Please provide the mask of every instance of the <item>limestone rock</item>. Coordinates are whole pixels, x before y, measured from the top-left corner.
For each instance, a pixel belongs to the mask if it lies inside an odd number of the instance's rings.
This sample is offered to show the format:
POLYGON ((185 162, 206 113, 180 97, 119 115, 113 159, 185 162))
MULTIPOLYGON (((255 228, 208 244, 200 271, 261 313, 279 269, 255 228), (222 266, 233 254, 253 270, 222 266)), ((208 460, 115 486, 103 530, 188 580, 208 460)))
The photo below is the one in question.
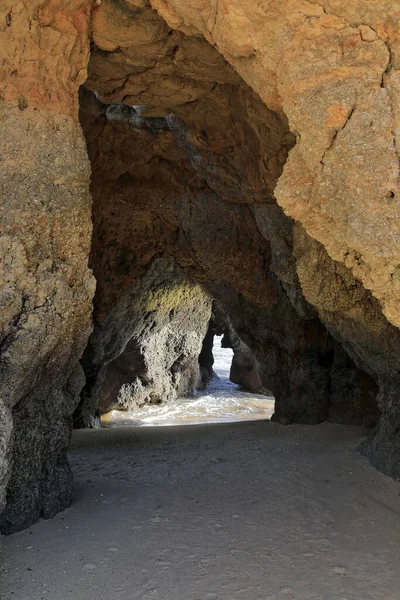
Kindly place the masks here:
POLYGON ((75 413, 75 420, 78 425, 91 426, 98 407, 101 414, 113 408, 133 409, 148 403, 160 403, 193 393, 200 383, 200 374, 198 358, 210 316, 211 301, 200 286, 189 282, 179 268, 168 259, 155 259, 150 265, 145 275, 111 307, 108 316, 95 327, 83 359, 87 382, 83 391, 81 403, 75 413))
POLYGON ((7 507, 0 520, 2 529, 8 532, 30 524, 42 515, 49 516, 67 505, 72 495, 72 485, 66 454, 71 425, 71 418, 83 381, 77 376, 78 364, 91 330, 92 301, 95 285, 88 263, 91 234, 91 201, 89 191, 90 169, 82 132, 77 121, 78 87, 85 80, 89 46, 88 37, 91 1, 75 0, 66 7, 59 1, 12 2, 5 0, 0 6, 0 45, 2 52, 0 71, 0 119, 1 123, 0 152, 1 207, 0 274, 0 371, 1 377, 0 512, 7 500, 7 507))
MULTIPOLYGON (((232 133, 229 129, 217 135, 217 119, 211 122, 211 131, 204 136, 202 145, 193 150, 193 142, 199 129, 208 126, 208 105, 205 99, 199 100, 192 113, 197 116, 189 128, 180 120, 171 122, 167 117, 167 128, 156 118, 149 118, 139 126, 131 111, 113 108, 111 119, 109 109, 85 96, 82 100, 82 119, 93 169, 92 189, 95 221, 92 264, 98 283, 95 305, 95 314, 100 326, 108 312, 117 302, 117 295, 137 283, 153 256, 167 251, 194 281, 201 283, 211 296, 219 301, 232 322, 236 349, 247 348, 254 354, 260 379, 259 389, 271 390, 276 396, 276 417, 284 421, 319 422, 328 417, 332 404, 330 384, 334 365, 342 365, 342 379, 348 381, 349 405, 358 400, 363 407, 363 395, 367 385, 361 384, 362 376, 346 354, 326 331, 316 313, 304 299, 297 276, 295 259, 292 253, 292 223, 276 204, 268 203, 253 209, 244 202, 232 201, 231 189, 234 183, 255 191, 256 168, 249 170, 232 169, 220 155, 225 135, 229 139, 232 133), (105 167, 104 158, 119 155, 119 161, 105 167)), ((239 153, 257 146, 257 133, 263 125, 248 124, 247 103, 240 114, 238 99, 228 104, 235 113, 237 131, 246 130, 248 148, 231 151, 240 166, 239 153)), ((226 103, 216 103, 213 107, 220 122, 230 121, 226 103)), ((353 414, 353 423, 375 422, 378 414, 368 407, 368 416, 353 414)), ((282 156, 288 143, 285 135, 272 128, 271 141, 283 144, 282 156)), ((280 123, 269 112, 258 109, 255 118, 280 123)), ((140 360, 132 357, 133 347, 128 346, 132 368, 141 371, 140 360)), ((145 391, 136 381, 134 393, 139 399, 144 397, 145 391)), ((340 420, 352 421, 351 407, 346 416, 339 415, 340 420)), ((336 390, 336 401, 343 402, 343 396, 336 390)), ((220 92, 232 97, 235 93, 229 89, 220 92)), ((371 387, 372 402, 377 387, 371 387)), ((250 92, 249 102, 255 102, 250 92)))
POLYGON ((399 0, 284 0, 223 0, 102 0, 34 0, 30 2, 3 0, 0 9, 0 90, 1 264, 0 369, 2 384, 0 415, 0 508, 8 501, 0 522, 7 533, 67 506, 73 492, 65 451, 81 386, 86 387, 76 416, 86 424, 96 417, 96 402, 143 403, 191 390, 198 377, 197 355, 205 332, 212 298, 218 300, 230 318, 234 332, 253 355, 262 386, 276 394, 276 420, 315 423, 325 419, 371 426, 380 417, 379 425, 363 452, 384 472, 400 479, 399 327, 400 323, 399 160, 400 79, 399 0), (79 365, 94 319, 95 329, 83 360, 86 382, 79 365), (177 281, 182 292, 163 313, 177 281), (98 284, 92 315, 94 280, 88 265, 88 256, 98 284), (156 296, 160 303, 149 311, 146 304, 156 296), (86 149, 77 114, 79 102, 86 149))

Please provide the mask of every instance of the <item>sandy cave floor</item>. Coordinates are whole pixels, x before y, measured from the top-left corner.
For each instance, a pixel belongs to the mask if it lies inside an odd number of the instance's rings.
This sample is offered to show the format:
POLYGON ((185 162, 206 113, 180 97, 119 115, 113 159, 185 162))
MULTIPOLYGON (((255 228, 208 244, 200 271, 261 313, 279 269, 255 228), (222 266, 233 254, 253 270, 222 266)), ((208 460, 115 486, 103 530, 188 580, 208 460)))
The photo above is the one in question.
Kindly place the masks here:
POLYGON ((70 457, 77 484, 74 505, 50 521, 42 521, 27 530, 2 539, 1 599, 6 600, 259 600, 286 599, 311 600, 400 600, 400 485, 376 472, 354 449, 365 431, 353 428, 325 424, 318 426, 282 426, 266 421, 203 426, 122 428, 74 431, 70 457))

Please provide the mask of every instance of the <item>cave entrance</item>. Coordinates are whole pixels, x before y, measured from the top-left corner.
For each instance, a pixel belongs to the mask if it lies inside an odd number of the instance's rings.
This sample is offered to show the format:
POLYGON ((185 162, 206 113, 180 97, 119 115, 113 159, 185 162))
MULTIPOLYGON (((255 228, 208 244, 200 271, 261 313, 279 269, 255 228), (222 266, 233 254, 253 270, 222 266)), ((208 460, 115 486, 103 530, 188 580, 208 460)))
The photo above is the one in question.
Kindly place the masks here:
POLYGON ((244 421, 269 420, 274 412, 275 398, 269 394, 255 393, 240 385, 233 383, 231 379, 235 369, 235 355, 224 335, 214 335, 213 339, 212 352, 213 361, 212 374, 203 388, 199 390, 191 397, 178 398, 171 402, 156 404, 147 404, 134 410, 112 410, 102 416, 101 422, 103 427, 117 426, 174 426, 237 422, 244 421))

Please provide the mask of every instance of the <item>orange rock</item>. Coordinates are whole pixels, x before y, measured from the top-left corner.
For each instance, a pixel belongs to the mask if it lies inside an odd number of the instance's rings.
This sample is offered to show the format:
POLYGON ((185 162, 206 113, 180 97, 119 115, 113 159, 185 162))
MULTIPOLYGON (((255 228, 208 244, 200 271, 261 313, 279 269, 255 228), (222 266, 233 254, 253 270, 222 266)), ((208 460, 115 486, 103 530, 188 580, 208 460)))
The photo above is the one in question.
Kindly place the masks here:
POLYGON ((328 116, 325 123, 328 127, 336 127, 341 128, 345 123, 347 119, 351 109, 347 107, 340 104, 334 104, 328 108, 328 116))

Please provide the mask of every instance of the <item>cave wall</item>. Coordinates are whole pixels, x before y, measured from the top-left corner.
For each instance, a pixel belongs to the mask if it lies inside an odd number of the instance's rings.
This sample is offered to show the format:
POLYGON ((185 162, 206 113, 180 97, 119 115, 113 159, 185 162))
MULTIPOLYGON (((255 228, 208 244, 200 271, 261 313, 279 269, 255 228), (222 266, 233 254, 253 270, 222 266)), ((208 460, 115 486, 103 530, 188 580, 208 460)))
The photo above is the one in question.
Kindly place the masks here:
MULTIPOLYGON (((276 417, 283 422, 316 422, 324 418, 371 423, 378 418, 373 397, 379 383, 380 424, 363 450, 372 462, 391 476, 400 477, 398 384, 399 266, 398 140, 399 100, 399 1, 286 0, 261 3, 256 0, 207 0, 200 5, 194 0, 102 0, 34 0, 30 2, 3 0, 0 9, 0 118, 3 132, 0 140, 1 208, 1 299, 0 492, 1 528, 8 533, 65 507, 71 499, 72 485, 66 454, 74 411, 85 379, 79 362, 92 329, 92 304, 95 282, 88 264, 91 241, 91 194, 94 202, 91 265, 99 282, 94 311, 95 335, 118 307, 118 299, 141 287, 159 258, 182 268, 188 289, 195 289, 205 317, 209 301, 197 285, 222 303, 239 335, 257 358, 262 383, 277 395, 276 417), (86 141, 78 121, 78 88, 85 82, 82 123, 86 141)), ((119 370, 125 371, 138 347, 121 342, 119 370)), ((86 372, 96 365, 84 359, 86 372)))
POLYGON ((258 131, 271 131, 271 146, 276 154, 283 155, 288 138, 282 120, 262 106, 247 88, 236 90, 225 84, 192 104, 190 126, 180 118, 140 117, 135 109, 117 105, 105 105, 86 92, 82 94, 81 117, 93 170, 92 187, 94 218, 94 238, 91 263, 98 282, 95 304, 95 318, 100 322, 115 300, 112 294, 123 289, 159 253, 172 256, 192 280, 201 284, 211 297, 217 299, 230 319, 237 342, 236 349, 248 347, 255 356, 260 377, 257 388, 272 390, 276 398, 276 419, 285 422, 317 423, 325 419, 362 425, 373 425, 379 416, 374 402, 377 389, 370 377, 361 373, 320 321, 317 314, 305 300, 298 281, 292 247, 292 223, 267 194, 263 205, 258 205, 256 214, 252 205, 259 190, 259 181, 252 178, 252 170, 244 171, 241 153, 259 151, 258 131), (235 180, 252 195, 242 195, 237 203, 231 192, 235 180), (246 148, 233 144, 231 124, 234 118, 237 137, 246 136, 246 148), (232 143, 232 158, 228 173, 223 148, 232 143), (255 113, 258 120, 256 130, 249 118, 255 113), (108 163, 111 156, 118 156, 118 161, 108 163), (197 145, 200 129, 204 138, 197 145), (215 117, 209 122, 211 106, 215 117), (279 152, 278 140, 284 145, 279 152), (248 110, 255 105, 258 111, 248 110), (221 131, 221 123, 228 125, 221 131))
MULTIPOLYGON (((252 0, 243 3, 208 1, 199 9, 197 3, 174 0, 167 4, 154 0, 151 4, 171 27, 157 37, 157 61, 150 60, 153 44, 151 35, 139 44, 138 54, 145 62, 136 59, 134 38, 112 43, 113 32, 106 32, 101 17, 95 24, 99 38, 99 51, 94 53, 99 79, 89 71, 89 86, 101 84, 100 96, 107 102, 119 101, 142 105, 149 115, 164 115, 173 110, 174 117, 168 120, 176 129, 195 169, 218 195, 229 201, 247 203, 255 216, 258 228, 270 243, 272 271, 297 314, 306 319, 317 318, 320 310, 324 324, 368 375, 362 386, 367 396, 373 396, 376 390, 369 377, 379 382, 386 380, 385 369, 376 368, 373 349, 364 347, 364 361, 360 361, 352 329, 340 330, 339 323, 345 315, 338 309, 331 320, 324 319, 323 300, 302 291, 296 259, 292 252, 293 222, 290 217, 301 223, 309 236, 322 244, 331 259, 349 269, 356 282, 377 300, 376 308, 384 322, 398 323, 396 275, 398 259, 397 224, 398 218, 398 158, 396 154, 398 21, 395 5, 388 1, 373 6, 365 0, 360 0, 349 7, 339 0, 270 2, 266 7, 252 0), (171 49, 168 40, 178 30, 196 43, 202 78, 210 58, 208 47, 207 61, 203 61, 203 37, 218 51, 242 78, 241 82, 222 80, 220 60, 214 60, 218 65, 218 77, 208 94, 196 85, 197 68, 179 76, 178 67, 187 59, 184 38, 174 37, 175 45, 171 49), (128 65, 116 88, 109 79, 110 67, 119 63, 128 65), (135 89, 136 69, 139 74, 140 89, 135 89), (172 93, 166 100, 162 98, 168 87, 172 93), (232 90, 231 99, 226 102, 228 86, 232 90), (181 82, 178 95, 172 85, 181 82), (184 96, 185 88, 190 90, 190 98, 184 96), (218 111, 225 101, 225 110, 218 111)), ((148 4, 135 4, 135 20, 148 19, 148 4)), ((120 19, 120 5, 109 5, 103 9, 117 23, 120 19)), ((381 382, 380 405, 393 406, 393 393, 384 394, 381 382)), ((338 373, 349 362, 346 354, 337 363, 338 373)), ((388 439, 396 436, 397 424, 387 429, 388 439)), ((398 370, 396 365, 389 378, 396 383, 398 370)), ((381 440, 385 437, 385 419, 381 423, 381 440)), ((384 345, 379 351, 386 355, 384 345)))
POLYGON ((278 202, 290 216, 301 222, 309 235, 323 244, 331 258, 343 263, 381 303, 384 314, 395 325, 399 325, 399 293, 396 275, 399 263, 398 226, 399 221, 398 184, 399 56, 399 1, 387 0, 377 3, 361 0, 349 3, 342 0, 291 0, 262 3, 252 0, 243 2, 208 0, 200 8, 196 0, 152 0, 151 4, 171 27, 190 35, 203 35, 227 60, 269 108, 287 116, 291 131, 296 134, 296 142, 275 192, 278 202))
POLYGON ((28 525, 41 515, 50 516, 68 504, 72 491, 70 472, 66 459, 72 413, 84 381, 79 361, 91 330, 92 299, 96 285, 87 264, 91 240, 91 200, 89 192, 90 168, 83 136, 78 121, 78 87, 85 80, 89 49, 89 25, 92 3, 87 1, 59 2, 18 2, 6 0, 0 6, 0 43, 2 58, 0 66, 0 103, 1 255, 0 371, 1 375, 0 426, 0 511, 7 500, 7 509, 0 520, 0 528, 7 532, 28 525))
POLYGON ((357 364, 366 372, 370 373, 379 384, 378 404, 382 412, 379 426, 375 432, 363 446, 363 453, 367 455, 372 463, 382 471, 393 477, 400 478, 400 454, 398 389, 400 366, 398 349, 400 341, 400 330, 389 323, 382 313, 379 302, 354 277, 350 269, 330 258, 323 246, 309 236, 299 223, 295 226, 294 245, 294 252, 297 262, 297 270, 304 294, 314 305, 318 306, 321 319, 342 343, 357 364))

